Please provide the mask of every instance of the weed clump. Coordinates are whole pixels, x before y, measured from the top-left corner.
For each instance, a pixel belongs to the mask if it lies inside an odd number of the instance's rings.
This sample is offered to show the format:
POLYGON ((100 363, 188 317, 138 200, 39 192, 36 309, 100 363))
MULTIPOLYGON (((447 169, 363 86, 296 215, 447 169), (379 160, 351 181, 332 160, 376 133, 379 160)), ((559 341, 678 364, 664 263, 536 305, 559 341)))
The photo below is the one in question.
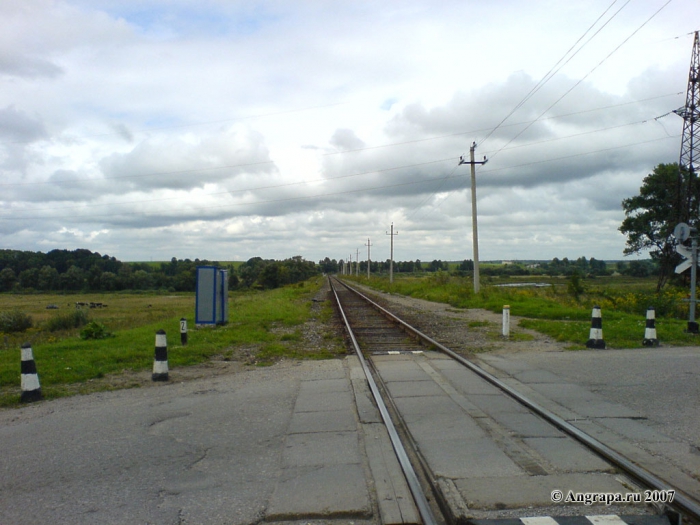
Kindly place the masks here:
POLYGON ((109 332, 104 324, 94 321, 92 321, 86 325, 84 329, 80 333, 80 338, 84 340, 90 340, 105 339, 113 336, 112 332, 109 332))
POLYGON ((0 332, 11 333, 23 332, 33 327, 33 321, 32 317, 18 310, 14 310, 12 311, 0 313, 0 332))

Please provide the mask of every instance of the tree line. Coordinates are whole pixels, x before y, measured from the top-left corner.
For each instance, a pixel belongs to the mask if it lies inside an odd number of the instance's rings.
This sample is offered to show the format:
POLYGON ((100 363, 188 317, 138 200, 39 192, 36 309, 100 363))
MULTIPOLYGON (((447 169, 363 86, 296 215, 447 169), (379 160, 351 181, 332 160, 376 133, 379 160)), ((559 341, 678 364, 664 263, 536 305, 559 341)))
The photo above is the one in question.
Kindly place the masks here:
MULTIPOLYGON (((254 257, 236 267, 230 264, 223 265, 216 261, 183 259, 172 258, 168 263, 121 262, 115 258, 85 249, 69 250, 53 250, 48 253, 0 249, 0 292, 29 292, 34 291, 57 292, 108 292, 128 290, 161 290, 191 292, 196 288, 196 267, 201 266, 217 266, 229 270, 229 290, 258 288, 269 289, 303 281, 322 272, 328 274, 339 273, 345 261, 325 258, 317 263, 295 256, 281 261, 254 257)), ((536 275, 569 276, 575 273, 585 276, 608 275, 615 271, 627 275, 642 277, 658 275, 658 264, 655 260, 620 262, 614 268, 595 258, 580 257, 575 260, 555 258, 547 262, 509 263, 496 266, 486 265, 480 270, 483 275, 503 276, 512 275, 536 275)), ((461 276, 469 276, 473 270, 473 261, 467 260, 457 263, 436 259, 428 263, 420 261, 394 261, 394 273, 448 272, 461 276)), ((390 261, 371 261, 370 273, 375 274, 389 273, 390 261)), ((367 261, 360 261, 359 275, 367 274, 367 261)))
MULTIPOLYGON (((541 275, 569 277, 575 273, 582 276, 603 276, 615 273, 636 277, 658 276, 659 266, 654 260, 644 260, 624 262, 620 261, 613 265, 609 265, 605 261, 592 258, 580 257, 572 261, 565 257, 561 259, 555 257, 550 261, 514 262, 504 262, 499 265, 486 264, 480 268, 480 274, 494 276, 534 276, 541 275)), ((458 263, 439 260, 433 260, 429 264, 416 259, 415 261, 394 261, 394 273, 448 272, 460 276, 471 275, 474 269, 474 264, 472 260, 464 260, 458 263)), ((324 273, 339 273, 345 261, 326 258, 318 263, 324 273)), ((389 272, 390 260, 384 261, 371 261, 369 271, 373 274, 385 274, 389 272)), ((367 261, 359 261, 359 275, 366 274, 367 268, 367 261)), ((355 263, 352 262, 352 272, 356 271, 355 263)))
POLYGON ((115 258, 85 249, 69 250, 53 250, 47 253, 4 249, 0 251, 0 292, 29 292, 34 291, 57 292, 109 292, 127 290, 161 290, 193 292, 196 286, 196 267, 201 266, 215 266, 229 269, 229 289, 252 288, 273 288, 302 281, 320 272, 316 264, 297 256, 282 261, 270 260, 254 257, 236 268, 232 265, 221 265, 217 261, 181 259, 173 258, 167 263, 122 262, 115 258))

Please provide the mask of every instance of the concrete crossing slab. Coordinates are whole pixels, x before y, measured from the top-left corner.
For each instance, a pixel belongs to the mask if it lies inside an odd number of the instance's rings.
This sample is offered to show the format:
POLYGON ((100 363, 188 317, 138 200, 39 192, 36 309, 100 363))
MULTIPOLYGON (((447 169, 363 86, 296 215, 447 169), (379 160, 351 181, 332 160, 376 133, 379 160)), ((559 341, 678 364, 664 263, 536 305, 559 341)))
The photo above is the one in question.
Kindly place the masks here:
POLYGON ((436 416, 450 416, 456 419, 462 417, 464 413, 462 409, 455 403, 445 396, 428 396, 426 397, 407 397, 395 399, 395 403, 401 412, 403 419, 408 423, 415 421, 429 419, 436 416))
POLYGON ((426 380, 427 376, 423 370, 413 361, 401 361, 393 362, 389 360, 377 361, 377 355, 372 359, 382 371, 382 377, 385 382, 409 382, 426 380))
POLYGON ((316 433, 308 433, 292 434, 287 437, 282 459, 282 467, 288 467, 324 465, 347 464, 358 463, 360 458, 357 432, 318 432, 316 433))
POLYGON ((423 381, 399 382, 387 382, 386 384, 393 398, 414 397, 439 396, 445 396, 445 392, 433 381, 428 379, 423 381))
POLYGON ((482 379, 472 373, 467 371, 463 365, 455 362, 461 368, 457 369, 450 368, 442 369, 439 365, 435 367, 439 369, 443 375, 452 382, 456 390, 465 395, 500 395, 501 391, 493 385, 482 379))
POLYGON ((471 419, 463 416, 455 418, 453 416, 441 414, 410 421, 410 430, 413 437, 420 442, 424 442, 437 439, 455 441, 460 440, 467 441, 486 437, 484 430, 471 419))
POLYGON ((499 395, 473 395, 469 396, 469 401, 486 413, 490 415, 497 414, 526 414, 530 413, 524 406, 502 393, 499 395))
POLYGON ((437 439, 419 440, 418 444, 422 453, 427 460, 436 476, 454 479, 470 479, 498 477, 525 476, 524 472, 487 436, 470 440, 445 440, 437 439))
POLYGON ((533 437, 542 437, 561 438, 565 436, 561 431, 537 416, 531 413, 497 412, 489 415, 500 424, 509 429, 520 438, 533 437))
POLYGON ((469 479, 463 479, 455 480, 455 485, 469 508, 476 509, 521 508, 519 507, 538 506, 547 507, 552 505, 551 495, 553 490, 561 490, 565 494, 569 490, 579 493, 626 493, 628 489, 611 476, 604 474, 558 474, 546 476, 527 476, 482 478, 478 484, 469 479))
POLYGON ((614 472, 615 470, 612 466, 573 440, 564 438, 538 437, 534 438, 525 438, 523 441, 535 450, 550 463, 556 468, 558 472, 614 472))
POLYGON ((360 464, 344 464, 291 468, 285 469, 272 495, 266 515, 266 520, 271 521, 323 518, 368 518, 372 516, 372 509, 366 483, 364 470, 360 464))

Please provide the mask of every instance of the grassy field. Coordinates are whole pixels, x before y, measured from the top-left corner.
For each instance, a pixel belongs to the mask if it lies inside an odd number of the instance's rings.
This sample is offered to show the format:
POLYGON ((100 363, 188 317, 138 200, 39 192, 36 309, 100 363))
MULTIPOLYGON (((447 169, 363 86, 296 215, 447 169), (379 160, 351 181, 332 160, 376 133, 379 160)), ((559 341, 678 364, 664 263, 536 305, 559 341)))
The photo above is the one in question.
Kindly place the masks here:
MULTIPOLYGON (((324 282, 319 276, 305 283, 274 290, 231 293, 229 299, 230 320, 226 326, 198 329, 194 327, 194 293, 129 293, 61 295, 37 294, 28 295, 0 294, 0 315, 13 312, 32 317, 34 327, 20 333, 0 333, 0 406, 18 405, 20 390, 20 345, 26 341, 32 345, 44 396, 48 398, 115 388, 115 382, 101 380, 152 370, 156 331, 163 328, 168 335, 168 360, 171 370, 212 360, 239 361, 252 365, 268 365, 283 357, 321 359, 344 354, 344 344, 327 326, 334 313, 329 303, 314 304, 311 300, 324 282), (107 304, 106 308, 85 309, 89 321, 100 322, 113 337, 97 340, 80 339, 81 327, 51 331, 60 319, 73 315, 77 301, 107 304), (304 338, 304 327, 314 322, 313 331, 322 335, 323 343, 309 347, 304 338), (187 318, 189 329, 188 346, 180 345, 179 319, 187 318), (53 304, 59 309, 46 309, 53 304)), ((599 305, 602 309, 604 338, 609 348, 637 348, 643 345, 646 307, 655 305, 657 313, 657 333, 662 345, 698 345, 698 336, 685 333, 687 322, 687 291, 670 289, 661 294, 654 293, 654 281, 620 277, 609 277, 584 280, 582 292, 573 295, 565 278, 487 278, 482 280, 482 292, 474 294, 471 280, 439 273, 406 277, 398 275, 390 286, 387 277, 374 277, 368 282, 363 276, 357 280, 380 290, 449 304, 456 308, 483 308, 499 313, 507 303, 513 316, 521 317, 520 325, 549 335, 573 349, 583 349, 589 335, 592 305, 599 305), (553 285, 539 288, 502 288, 498 284, 536 281, 553 285)), ((121 381, 118 387, 139 386, 138 382, 121 381)))
MULTIPOLYGON (((303 345, 303 325, 312 318, 312 299, 322 284, 322 277, 298 285, 262 292, 232 293, 229 298, 229 323, 224 326, 197 329, 194 325, 195 295, 191 293, 157 295, 153 294, 57 295, 0 295, 0 312, 21 312, 32 317, 35 326, 20 334, 0 334, 0 406, 11 406, 18 402, 20 390, 20 345, 28 341, 32 346, 44 397, 51 398, 110 387, 90 381, 110 375, 152 369, 154 356, 155 332, 164 328, 168 342, 168 361, 170 369, 201 363, 215 356, 221 360, 240 359, 255 365, 267 365, 282 357, 329 358, 345 350, 341 341, 329 341, 323 347, 310 350, 303 345), (53 317, 68 315, 75 310, 75 301, 102 303, 108 307, 88 310, 89 319, 103 324, 114 336, 99 340, 84 340, 79 337, 80 328, 50 332, 46 328, 53 317), (188 322, 188 345, 180 345, 179 321, 183 316, 188 322), (46 305, 58 305, 58 310, 47 310, 46 305)), ((328 321, 333 314, 330 306, 325 303, 314 315, 321 322, 328 321)))
POLYGON ((568 344, 569 349, 583 349, 589 337, 592 307, 596 305, 601 307, 603 322, 603 335, 608 348, 640 348, 644 337, 647 307, 652 306, 656 309, 656 326, 658 338, 662 345, 699 345, 700 336, 685 333, 688 317, 687 290, 669 289, 659 294, 655 293, 655 281, 620 276, 600 277, 583 281, 583 291, 575 296, 569 289, 567 278, 534 276, 482 279, 480 294, 474 294, 472 279, 449 276, 445 273, 409 277, 395 276, 394 284, 390 284, 387 277, 350 278, 379 290, 449 304, 457 308, 483 308, 497 313, 502 311, 504 305, 509 305, 512 315, 521 317, 520 326, 538 331, 568 344), (544 283, 552 286, 517 288, 501 287, 497 285, 526 282, 544 283))

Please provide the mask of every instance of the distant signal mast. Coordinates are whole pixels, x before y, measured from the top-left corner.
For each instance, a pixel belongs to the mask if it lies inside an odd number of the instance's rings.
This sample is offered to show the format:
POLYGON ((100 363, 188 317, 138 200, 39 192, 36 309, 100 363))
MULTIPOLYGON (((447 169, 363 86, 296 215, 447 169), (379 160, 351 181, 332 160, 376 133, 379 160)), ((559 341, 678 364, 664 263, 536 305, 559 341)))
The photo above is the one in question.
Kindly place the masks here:
POLYGON ((700 42, 699 33, 697 30, 694 35, 694 42, 690 66, 685 106, 673 111, 684 120, 679 164, 678 187, 678 204, 679 222, 695 222, 697 218, 697 212, 698 200, 693 198, 694 181, 696 176, 695 163, 700 156, 700 126, 698 122, 700 115, 700 42), (683 189, 683 168, 688 170, 688 178, 685 193, 683 189), (684 195, 686 199, 685 204, 683 200, 684 195))

